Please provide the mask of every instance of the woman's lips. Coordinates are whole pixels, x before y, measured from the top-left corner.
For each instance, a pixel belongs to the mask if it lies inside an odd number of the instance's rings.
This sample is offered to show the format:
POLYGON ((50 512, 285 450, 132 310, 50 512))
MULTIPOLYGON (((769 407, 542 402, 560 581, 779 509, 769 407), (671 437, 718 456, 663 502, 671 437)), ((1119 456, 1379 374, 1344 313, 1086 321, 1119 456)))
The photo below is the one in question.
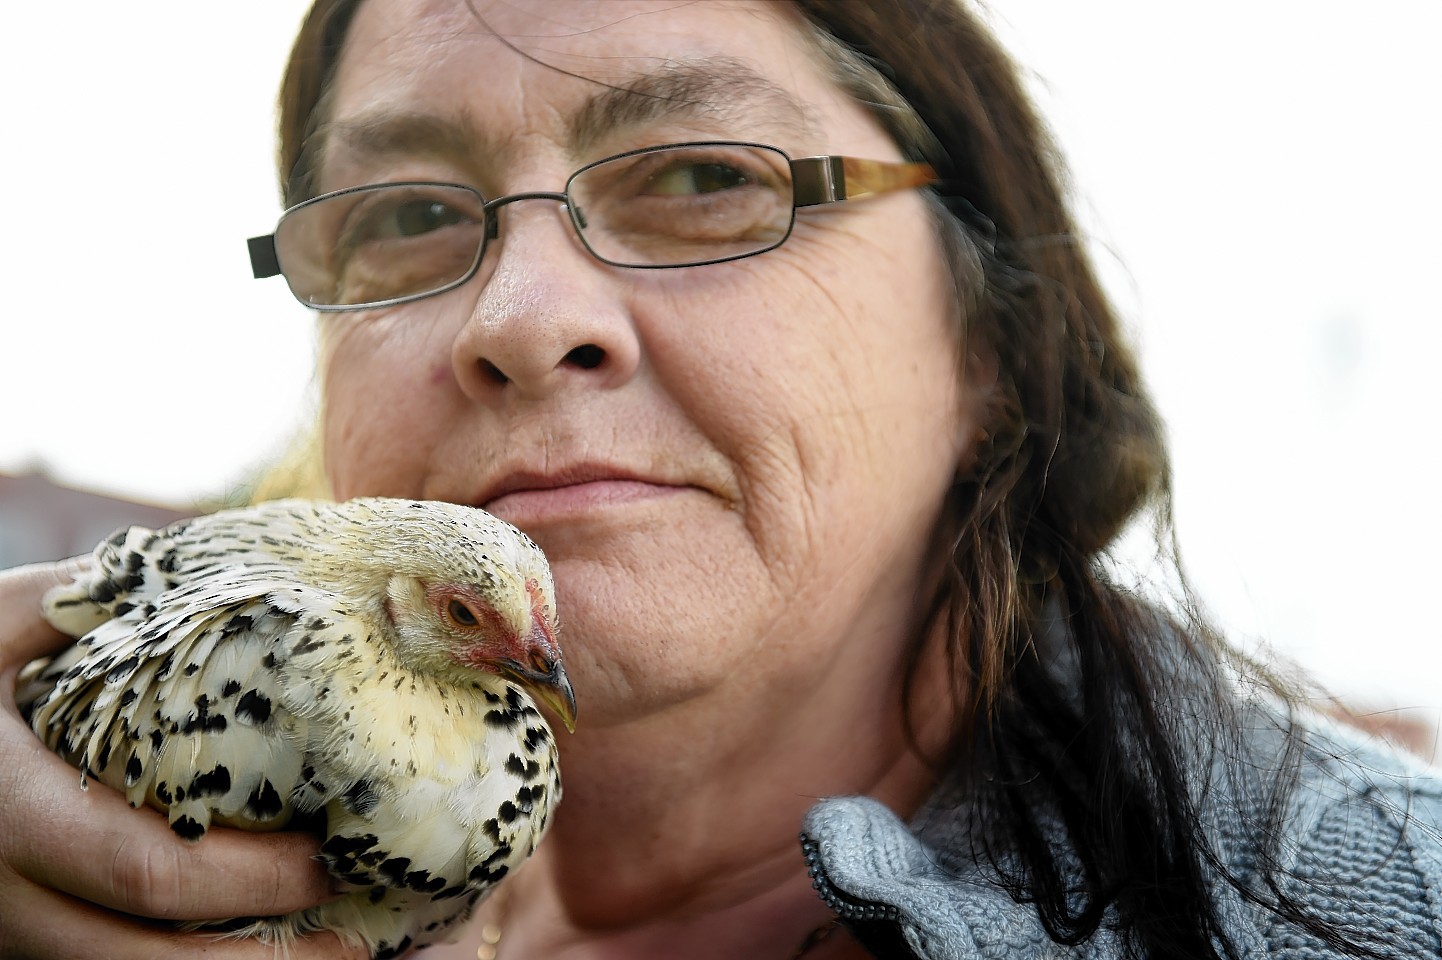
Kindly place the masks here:
POLYGON ((688 488, 625 478, 612 478, 513 489, 482 504, 483 509, 522 527, 542 521, 567 519, 611 506, 671 496, 688 488))

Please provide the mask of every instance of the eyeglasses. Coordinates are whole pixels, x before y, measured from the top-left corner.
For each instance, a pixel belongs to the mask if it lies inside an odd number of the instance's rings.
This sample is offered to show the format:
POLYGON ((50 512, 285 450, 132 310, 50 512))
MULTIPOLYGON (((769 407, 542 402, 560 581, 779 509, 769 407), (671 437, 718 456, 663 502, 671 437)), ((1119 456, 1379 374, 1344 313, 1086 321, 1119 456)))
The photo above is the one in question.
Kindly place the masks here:
POLYGON ((668 268, 705 265, 748 257, 777 248, 792 232, 796 208, 840 202, 935 183, 936 175, 930 166, 824 155, 793 160, 777 147, 743 142, 690 142, 634 150, 584 166, 569 177, 564 192, 525 192, 491 199, 467 185, 431 182, 393 182, 345 188, 303 202, 285 210, 273 234, 248 241, 255 278, 283 275, 298 301, 320 311, 344 311, 390 306, 438 294, 467 282, 478 269, 488 241, 498 236, 498 209, 519 200, 541 199, 562 202, 585 249, 601 262, 623 267, 668 268))

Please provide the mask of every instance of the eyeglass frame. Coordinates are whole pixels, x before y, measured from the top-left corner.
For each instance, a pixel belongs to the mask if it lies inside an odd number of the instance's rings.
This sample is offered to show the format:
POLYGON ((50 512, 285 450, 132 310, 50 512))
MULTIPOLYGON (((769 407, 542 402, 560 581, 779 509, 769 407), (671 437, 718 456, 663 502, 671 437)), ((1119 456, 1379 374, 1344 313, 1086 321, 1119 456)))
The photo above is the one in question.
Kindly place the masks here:
POLYGON ((923 162, 874 160, 841 155, 820 155, 793 159, 778 146, 756 142, 707 140, 662 144, 634 149, 588 163, 571 173, 562 192, 526 191, 488 199, 472 185, 440 181, 396 181, 365 184, 333 190, 285 208, 272 233, 247 239, 254 280, 284 275, 275 242, 281 223, 300 210, 338 197, 361 192, 404 187, 440 187, 465 190, 481 200, 483 236, 471 266, 458 278, 432 290, 367 303, 322 305, 305 301, 286 283, 298 302, 319 312, 338 313, 385 308, 442 294, 469 282, 478 271, 489 241, 499 236, 499 217, 494 213, 501 207, 520 200, 545 199, 561 203, 582 247, 598 262, 628 269, 672 269, 710 265, 748 258, 779 248, 793 233, 796 209, 854 200, 938 183, 940 178, 931 166, 923 162), (785 233, 770 245, 754 250, 706 260, 682 263, 639 264, 620 262, 603 257, 589 244, 570 199, 570 190, 577 177, 598 166, 634 156, 667 150, 708 147, 744 147, 772 151, 786 160, 791 174, 792 209, 785 233))

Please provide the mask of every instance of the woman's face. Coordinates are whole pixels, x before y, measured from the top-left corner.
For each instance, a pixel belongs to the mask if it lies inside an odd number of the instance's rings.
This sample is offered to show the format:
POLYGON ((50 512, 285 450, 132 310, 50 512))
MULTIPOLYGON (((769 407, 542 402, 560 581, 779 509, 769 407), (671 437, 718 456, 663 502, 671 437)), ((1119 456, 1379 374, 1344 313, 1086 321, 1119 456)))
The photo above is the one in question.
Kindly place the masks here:
MULTIPOLYGON (((324 329, 325 456, 336 494, 436 498, 481 506, 520 526, 542 545, 554 565, 567 661, 591 729, 711 696, 718 703, 802 703, 827 684, 893 677, 912 615, 923 543, 974 427, 946 271, 922 197, 906 191, 799 212, 792 237, 778 249, 749 259, 686 269, 641 271, 605 265, 585 253, 558 202, 536 199, 506 206, 477 277, 448 293, 398 307, 327 318, 324 329)), ((716 138, 771 143, 795 157, 828 153, 897 161, 898 148, 824 75, 787 5, 766 2, 661 3, 599 0, 475 2, 484 26, 461 0, 365 0, 349 33, 335 79, 319 167, 320 189, 406 179, 471 183, 487 195, 559 189, 578 166, 637 147, 716 138)))

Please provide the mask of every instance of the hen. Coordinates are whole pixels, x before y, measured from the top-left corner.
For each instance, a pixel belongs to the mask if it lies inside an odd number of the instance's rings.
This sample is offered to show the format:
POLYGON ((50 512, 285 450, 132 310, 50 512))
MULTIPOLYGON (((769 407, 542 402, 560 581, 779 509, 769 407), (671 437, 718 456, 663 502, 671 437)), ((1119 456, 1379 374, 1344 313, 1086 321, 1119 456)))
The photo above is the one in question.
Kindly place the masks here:
POLYGON ((259 831, 298 825, 319 830, 326 867, 351 891, 334 902, 280 917, 236 919, 218 928, 283 944, 299 932, 327 928, 385 958, 447 937, 482 895, 533 851, 561 794, 554 736, 532 699, 543 701, 572 729, 576 704, 557 646, 553 583, 543 554, 523 533, 480 510, 435 502, 365 499, 339 503, 280 501, 176 523, 159 531, 130 527, 101 544, 74 583, 53 589, 43 601, 47 619, 79 642, 49 662, 31 665, 19 697, 41 739, 90 777, 167 813, 174 832, 198 841, 213 823, 259 831))

